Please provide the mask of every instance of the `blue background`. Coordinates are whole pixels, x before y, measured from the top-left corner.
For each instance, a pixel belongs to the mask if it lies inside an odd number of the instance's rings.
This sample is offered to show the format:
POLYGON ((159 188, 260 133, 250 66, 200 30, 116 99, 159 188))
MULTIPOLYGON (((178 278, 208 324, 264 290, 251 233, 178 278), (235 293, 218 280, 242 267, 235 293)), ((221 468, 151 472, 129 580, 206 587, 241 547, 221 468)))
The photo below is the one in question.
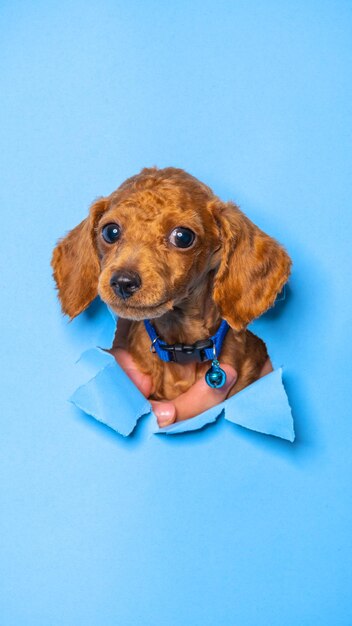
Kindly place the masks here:
POLYGON ((352 522, 350 385, 349 230, 351 223, 352 6, 347 1, 187 1, 17 2, 1 3, 1 277, 2 358, 1 427, 1 624, 8 626, 210 625, 269 626, 350 626, 352 622, 351 583, 352 522), (126 440, 77 410, 66 401, 79 381, 75 362, 82 350, 98 343, 104 334, 104 312, 97 304, 70 325, 60 314, 48 264, 56 239, 84 218, 91 200, 116 188, 127 177, 153 164, 181 166, 208 184, 224 199, 234 198, 255 223, 285 244, 295 263, 286 304, 254 324, 278 364, 284 364, 284 378, 296 422, 297 440, 294 444, 248 431, 222 421, 196 434, 147 437, 147 420, 142 420, 134 436, 126 440))

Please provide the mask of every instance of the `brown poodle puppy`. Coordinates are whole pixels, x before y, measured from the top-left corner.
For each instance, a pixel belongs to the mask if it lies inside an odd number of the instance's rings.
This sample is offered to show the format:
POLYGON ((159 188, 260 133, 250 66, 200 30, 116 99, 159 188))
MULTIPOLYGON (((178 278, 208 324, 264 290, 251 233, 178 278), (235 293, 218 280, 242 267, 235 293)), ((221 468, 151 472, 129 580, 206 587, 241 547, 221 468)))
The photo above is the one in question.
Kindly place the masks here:
POLYGON ((284 248, 256 226, 231 202, 223 202, 204 184, 181 169, 171 168, 144 168, 139 174, 127 179, 112 195, 97 200, 91 207, 89 216, 60 241, 53 252, 52 265, 63 312, 73 318, 83 311, 98 294, 119 317, 133 320, 126 339, 127 348, 141 371, 152 378, 151 400, 171 400, 191 387, 209 369, 210 361, 183 364, 163 362, 150 348, 152 344, 143 320, 150 319, 160 338, 168 344, 179 343, 191 344, 214 335, 224 318, 230 326, 223 343, 219 360, 233 366, 239 375, 228 395, 232 395, 258 379, 268 361, 265 343, 246 328, 249 323, 271 307, 290 274, 291 260, 284 248))

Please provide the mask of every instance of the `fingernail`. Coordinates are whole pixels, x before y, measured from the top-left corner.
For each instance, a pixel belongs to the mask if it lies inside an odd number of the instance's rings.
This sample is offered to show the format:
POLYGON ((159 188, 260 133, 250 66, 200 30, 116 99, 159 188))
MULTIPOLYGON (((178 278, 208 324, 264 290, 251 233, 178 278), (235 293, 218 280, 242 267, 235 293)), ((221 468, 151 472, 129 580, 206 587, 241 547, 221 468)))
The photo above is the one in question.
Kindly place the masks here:
POLYGON ((165 426, 174 422, 175 418, 176 411, 175 406, 171 403, 162 402, 160 405, 154 405, 153 410, 159 424, 159 426, 165 426))
POLYGON ((157 417, 160 418, 166 419, 167 418, 173 417, 174 413, 174 407, 170 408, 155 407, 154 412, 157 417))

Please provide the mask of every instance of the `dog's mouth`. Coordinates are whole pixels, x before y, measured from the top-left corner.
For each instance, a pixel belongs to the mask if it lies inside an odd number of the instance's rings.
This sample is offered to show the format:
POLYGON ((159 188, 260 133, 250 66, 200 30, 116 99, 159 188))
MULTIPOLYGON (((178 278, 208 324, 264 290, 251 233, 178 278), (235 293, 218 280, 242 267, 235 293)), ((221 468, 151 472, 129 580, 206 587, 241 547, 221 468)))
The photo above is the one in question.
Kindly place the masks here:
POLYGON ((120 300, 109 303, 111 308, 117 313, 117 315, 123 318, 139 321, 139 320, 150 319, 162 316, 164 314, 168 311, 172 310, 174 302, 173 299, 167 299, 154 304, 133 304, 128 301, 128 299, 124 300, 120 300))

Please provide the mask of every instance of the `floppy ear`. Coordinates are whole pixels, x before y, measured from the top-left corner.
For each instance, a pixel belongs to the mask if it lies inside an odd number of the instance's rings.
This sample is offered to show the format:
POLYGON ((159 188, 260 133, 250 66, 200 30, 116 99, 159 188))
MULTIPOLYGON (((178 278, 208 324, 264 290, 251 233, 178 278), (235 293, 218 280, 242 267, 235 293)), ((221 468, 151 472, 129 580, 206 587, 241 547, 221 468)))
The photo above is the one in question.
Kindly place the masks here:
POLYGON ((56 282, 63 312, 73 318, 83 311, 97 295, 97 289, 100 270, 99 260, 94 241, 94 228, 99 218, 107 208, 107 199, 103 198, 92 204, 89 216, 59 241, 53 252, 51 263, 54 278, 56 282))
POLYGON ((222 242, 222 255, 219 267, 214 280, 213 299, 219 307, 221 314, 235 330, 239 331, 243 329, 253 320, 258 317, 274 304, 276 297, 288 279, 292 262, 282 245, 259 229, 232 202, 226 203, 217 202, 212 208, 214 216, 220 229, 222 242))

